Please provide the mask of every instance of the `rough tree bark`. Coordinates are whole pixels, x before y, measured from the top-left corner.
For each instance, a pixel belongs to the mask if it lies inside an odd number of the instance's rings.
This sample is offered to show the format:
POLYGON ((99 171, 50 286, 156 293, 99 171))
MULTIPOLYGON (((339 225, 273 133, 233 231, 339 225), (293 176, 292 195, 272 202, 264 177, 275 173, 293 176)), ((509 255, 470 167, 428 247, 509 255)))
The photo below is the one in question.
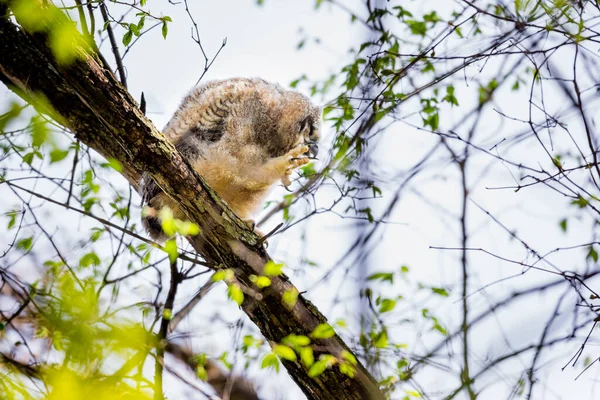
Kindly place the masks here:
MULTIPOLYGON (((60 65, 53 57, 43 33, 29 34, 8 18, 9 1, 0 0, 0 80, 22 97, 38 105, 42 110, 74 133, 79 140, 106 158, 117 160, 124 168, 122 174, 135 187, 142 171, 149 172, 164 192, 177 201, 190 220, 201 227, 200 235, 188 239, 197 252, 220 268, 233 268, 238 281, 253 295, 246 295, 242 308, 270 343, 275 343, 290 334, 309 335, 319 323, 326 322, 326 318, 310 302, 300 295, 295 305, 290 309, 283 304, 282 297, 287 290, 296 290, 286 276, 274 277, 270 286, 261 290, 256 289, 250 279, 250 275, 259 275, 270 258, 257 236, 224 204, 143 114, 131 96, 96 55, 82 48, 78 49, 80 57, 70 65, 60 65)), ((372 375, 359 362, 355 378, 350 378, 334 367, 313 378, 300 363, 284 360, 283 364, 290 375, 309 399, 384 399, 372 375)), ((328 353, 338 357, 343 350, 351 351, 347 345, 336 335, 328 340, 317 340, 316 344, 321 353, 328 353)))

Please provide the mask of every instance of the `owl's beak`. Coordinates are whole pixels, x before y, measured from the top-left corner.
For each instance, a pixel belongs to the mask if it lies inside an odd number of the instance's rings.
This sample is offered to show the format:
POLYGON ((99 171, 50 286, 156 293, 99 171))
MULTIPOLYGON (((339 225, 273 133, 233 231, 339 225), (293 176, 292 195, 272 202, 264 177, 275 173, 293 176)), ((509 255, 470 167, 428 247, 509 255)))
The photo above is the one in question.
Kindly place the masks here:
POLYGON ((309 148, 308 155, 311 158, 316 158, 316 157, 318 154, 318 145, 317 143, 313 141, 308 141, 307 144, 309 148))

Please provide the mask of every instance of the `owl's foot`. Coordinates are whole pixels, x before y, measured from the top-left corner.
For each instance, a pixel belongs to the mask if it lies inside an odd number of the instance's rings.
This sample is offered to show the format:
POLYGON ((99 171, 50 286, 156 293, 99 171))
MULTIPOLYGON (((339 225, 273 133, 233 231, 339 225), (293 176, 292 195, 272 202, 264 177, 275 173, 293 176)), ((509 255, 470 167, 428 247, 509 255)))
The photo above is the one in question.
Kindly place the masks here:
POLYGON ((266 235, 256 227, 256 224, 254 219, 250 218, 245 218, 241 220, 249 227, 250 231, 251 230, 257 234, 261 238, 266 235))
POLYGON ((286 188, 291 185, 291 181, 290 177, 294 169, 309 163, 309 159, 307 155, 310 149, 307 145, 302 144, 290 150, 284 157, 289 161, 284 172, 284 176, 280 179, 282 183, 286 188))
POLYGON ((292 159, 301 157, 304 159, 306 159, 308 155, 310 149, 308 145, 304 144, 299 144, 287 153, 286 156, 291 157, 292 159))

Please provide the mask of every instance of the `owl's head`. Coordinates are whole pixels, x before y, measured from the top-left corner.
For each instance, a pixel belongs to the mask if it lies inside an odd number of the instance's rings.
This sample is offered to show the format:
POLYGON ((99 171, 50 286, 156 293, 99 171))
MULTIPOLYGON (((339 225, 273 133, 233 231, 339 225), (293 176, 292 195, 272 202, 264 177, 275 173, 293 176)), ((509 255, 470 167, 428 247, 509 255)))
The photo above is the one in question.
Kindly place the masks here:
POLYGON ((318 150, 318 142, 320 138, 322 112, 321 108, 313 104, 308 97, 294 91, 285 91, 282 107, 282 117, 279 124, 280 135, 289 135, 290 143, 290 148, 300 144, 306 144, 309 148, 309 157, 316 157, 318 150))

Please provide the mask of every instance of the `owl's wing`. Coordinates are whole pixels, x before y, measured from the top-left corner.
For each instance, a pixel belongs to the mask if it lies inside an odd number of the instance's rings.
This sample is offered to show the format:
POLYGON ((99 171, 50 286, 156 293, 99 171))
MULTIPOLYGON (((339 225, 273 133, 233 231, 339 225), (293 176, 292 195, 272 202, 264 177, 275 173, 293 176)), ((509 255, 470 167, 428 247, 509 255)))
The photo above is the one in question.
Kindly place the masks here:
MULTIPOLYGON (((188 160, 195 160, 203 157, 202 151, 207 143, 212 143, 220 140, 225 132, 225 120, 228 116, 237 114, 245 99, 251 95, 253 87, 257 84, 256 80, 239 78, 222 81, 216 81, 197 87, 186 97, 172 118, 162 132, 175 146, 180 153, 188 160)), ((150 204, 152 200, 162 192, 148 174, 144 174, 140 183, 141 192, 144 203, 150 204)))
MULTIPOLYGON (((189 161, 197 160, 204 157, 204 151, 206 143, 210 143, 218 141, 224 135, 225 131, 223 123, 211 129, 202 129, 198 127, 192 127, 177 137, 175 147, 182 156, 189 161)), ((156 196, 162 192, 148 173, 143 173, 140 184, 142 199, 144 203, 148 203, 156 196)))
POLYGON ((196 88, 186 97, 163 132, 172 142, 177 143, 185 137, 196 135, 200 141, 210 142, 219 141, 225 131, 224 126, 225 121, 229 116, 238 117, 249 107, 248 103, 258 100, 257 93, 269 87, 267 82, 259 79, 234 78, 222 81, 215 81, 196 88))

